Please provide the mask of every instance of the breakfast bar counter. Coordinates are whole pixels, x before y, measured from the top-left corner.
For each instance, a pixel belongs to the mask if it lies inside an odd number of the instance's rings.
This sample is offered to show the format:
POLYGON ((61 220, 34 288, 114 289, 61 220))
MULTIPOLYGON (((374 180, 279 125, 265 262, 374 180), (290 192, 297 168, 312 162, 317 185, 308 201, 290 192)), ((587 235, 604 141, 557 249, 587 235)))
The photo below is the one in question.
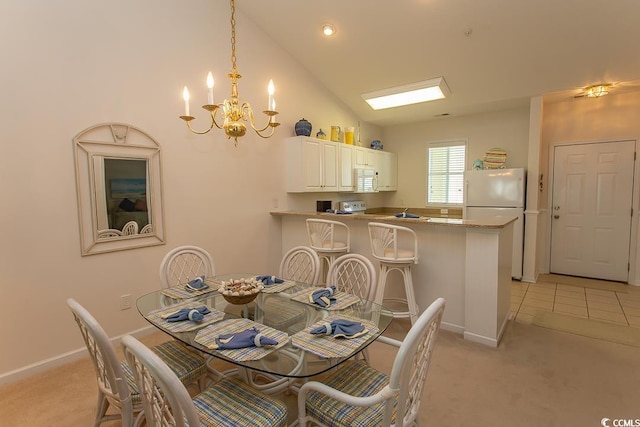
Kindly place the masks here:
MULTIPOLYGON (((368 222, 384 222, 405 226, 415 231, 418 236, 419 263, 412 267, 415 295, 417 303, 421 311, 437 298, 442 297, 446 299, 446 307, 441 328, 463 334, 465 339, 496 347, 507 325, 510 309, 512 235, 514 218, 501 218, 473 221, 451 218, 398 218, 393 215, 381 214, 338 214, 319 212, 281 211, 270 214, 280 220, 282 233, 282 253, 295 246, 308 246, 306 218, 317 218, 341 221, 349 226, 351 234, 351 252, 364 255, 377 266, 377 262, 371 254, 368 230, 368 222)), ((389 294, 403 286, 387 286, 385 291, 389 294)), ((390 274, 389 279, 401 282, 401 275, 390 274)))

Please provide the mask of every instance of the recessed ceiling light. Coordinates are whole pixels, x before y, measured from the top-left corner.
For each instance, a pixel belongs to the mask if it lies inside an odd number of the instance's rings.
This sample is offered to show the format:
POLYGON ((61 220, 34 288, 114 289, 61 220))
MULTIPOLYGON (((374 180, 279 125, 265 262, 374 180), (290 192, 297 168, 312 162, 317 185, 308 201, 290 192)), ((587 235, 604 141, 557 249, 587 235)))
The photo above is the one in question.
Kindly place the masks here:
POLYGON ((363 99, 375 110, 383 109, 425 102, 444 98, 450 95, 450 91, 443 77, 439 77, 425 81, 399 86, 377 91, 362 94, 363 99))
POLYGON ((325 36, 331 36, 335 34, 336 32, 336 27, 330 24, 326 24, 322 26, 322 31, 325 36))

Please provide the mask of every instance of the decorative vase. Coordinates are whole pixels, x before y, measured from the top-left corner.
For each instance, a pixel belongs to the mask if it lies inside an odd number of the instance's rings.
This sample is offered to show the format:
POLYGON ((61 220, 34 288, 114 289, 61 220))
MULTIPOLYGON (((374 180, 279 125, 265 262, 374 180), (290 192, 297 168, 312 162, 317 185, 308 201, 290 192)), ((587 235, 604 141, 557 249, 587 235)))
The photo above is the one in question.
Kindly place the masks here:
POLYGON ((326 140, 326 135, 322 129, 320 129, 316 134, 316 138, 324 140, 326 140))
POLYGON ((311 135, 312 125, 310 122, 303 118, 302 119, 298 121, 295 125, 295 132, 297 136, 309 136, 311 135))

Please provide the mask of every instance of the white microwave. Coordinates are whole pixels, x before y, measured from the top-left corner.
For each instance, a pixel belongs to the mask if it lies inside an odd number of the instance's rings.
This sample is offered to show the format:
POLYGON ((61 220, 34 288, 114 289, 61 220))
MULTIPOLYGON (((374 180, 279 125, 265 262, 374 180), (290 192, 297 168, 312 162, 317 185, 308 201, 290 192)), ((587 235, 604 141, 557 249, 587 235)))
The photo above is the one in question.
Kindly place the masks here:
POLYGON ((355 192, 357 193, 361 193, 378 192, 378 174, 374 169, 354 168, 355 192))

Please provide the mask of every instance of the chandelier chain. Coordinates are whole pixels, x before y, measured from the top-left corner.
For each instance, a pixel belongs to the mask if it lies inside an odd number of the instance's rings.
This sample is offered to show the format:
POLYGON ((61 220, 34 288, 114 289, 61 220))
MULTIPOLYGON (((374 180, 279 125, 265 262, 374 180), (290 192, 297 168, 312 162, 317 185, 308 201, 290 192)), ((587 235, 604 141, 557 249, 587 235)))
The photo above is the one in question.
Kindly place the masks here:
POLYGON ((231 28, 231 52, 232 70, 237 73, 236 56, 236 47, 235 49, 236 44, 235 21, 235 0, 230 0, 231 8, 231 16, 230 20, 231 28))

